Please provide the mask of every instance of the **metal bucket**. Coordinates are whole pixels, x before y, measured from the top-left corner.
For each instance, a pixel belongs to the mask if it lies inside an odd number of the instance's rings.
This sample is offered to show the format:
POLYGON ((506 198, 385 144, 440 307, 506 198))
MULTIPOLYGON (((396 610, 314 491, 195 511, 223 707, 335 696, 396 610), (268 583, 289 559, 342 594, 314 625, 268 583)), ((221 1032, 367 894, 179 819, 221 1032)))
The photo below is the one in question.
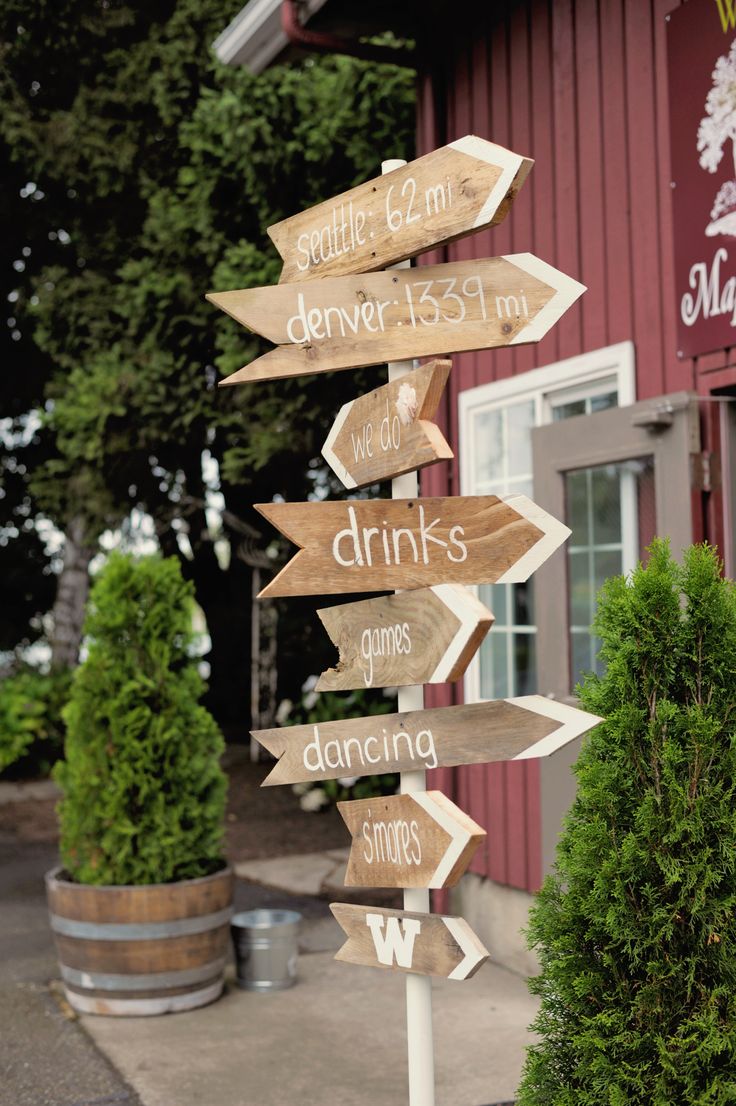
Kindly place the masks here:
POLYGON ((286 989, 295 983, 297 964, 297 936, 301 916, 297 911, 272 909, 257 909, 236 914, 231 921, 231 932, 234 944, 236 963, 236 983, 243 989, 264 992, 286 989))

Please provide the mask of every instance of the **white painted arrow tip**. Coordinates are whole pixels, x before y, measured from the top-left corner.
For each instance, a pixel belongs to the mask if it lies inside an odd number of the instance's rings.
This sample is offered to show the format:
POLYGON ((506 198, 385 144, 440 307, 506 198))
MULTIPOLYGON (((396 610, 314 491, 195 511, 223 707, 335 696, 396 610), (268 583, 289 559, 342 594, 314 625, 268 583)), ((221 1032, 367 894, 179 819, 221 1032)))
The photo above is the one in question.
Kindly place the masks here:
POLYGON ((463 954, 463 959, 447 977, 449 979, 463 980, 469 978, 489 957, 489 953, 464 919, 445 916, 441 916, 443 922, 463 954))
POLYGON ((343 405, 336 417, 332 427, 324 444, 321 452, 324 459, 346 488, 353 489, 358 485, 348 470, 339 459, 334 451, 334 444, 350 412, 353 400, 343 405))
POLYGON ((541 695, 532 695, 508 699, 505 701, 562 723, 557 729, 516 756, 514 760, 538 758, 550 755, 571 741, 587 732, 604 720, 600 717, 541 695))
POLYGON ((521 493, 512 493, 499 497, 505 502, 543 532, 542 537, 513 565, 495 582, 499 583, 524 583, 571 534, 571 529, 521 493))
POLYGON ((461 585, 444 583, 446 584, 433 585, 431 589, 452 613, 461 621, 455 635, 428 681, 432 683, 444 682, 448 679, 461 653, 479 622, 487 618, 493 618, 491 612, 466 588, 461 585))
POLYGON ((540 341, 552 328, 579 297, 587 290, 586 286, 530 253, 520 253, 511 255, 504 255, 504 259, 554 290, 554 294, 530 322, 519 331, 509 344, 520 344, 540 341))
POLYGON ((414 792, 412 798, 442 830, 449 835, 450 841, 444 854, 430 880, 428 885, 430 889, 440 889, 444 887, 447 879, 450 875, 469 840, 470 836, 469 832, 449 815, 427 792, 414 792))

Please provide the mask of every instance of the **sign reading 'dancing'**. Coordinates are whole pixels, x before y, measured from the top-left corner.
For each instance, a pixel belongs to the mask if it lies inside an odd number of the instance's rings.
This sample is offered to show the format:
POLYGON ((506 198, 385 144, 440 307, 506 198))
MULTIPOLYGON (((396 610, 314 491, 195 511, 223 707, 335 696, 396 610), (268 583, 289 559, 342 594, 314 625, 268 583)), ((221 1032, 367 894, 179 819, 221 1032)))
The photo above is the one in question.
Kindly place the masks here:
POLYGON ((601 718, 538 695, 458 706, 253 731, 252 736, 279 760, 261 786, 299 783, 352 775, 381 774, 458 765, 548 756, 598 723, 601 718))
POLYGON ((534 161, 470 134, 378 178, 370 180, 333 199, 323 202, 267 229, 284 262, 280 283, 343 273, 373 271, 501 221, 531 169, 534 161))
POLYGON ((523 495, 515 493, 504 496, 488 496, 255 504, 257 510, 301 549, 259 595, 263 597, 409 589, 445 582, 472 583, 524 582, 570 534, 569 529, 523 495))
POLYGON ((536 342, 542 338, 585 290, 584 286, 529 253, 402 270, 324 278, 319 281, 210 293, 205 297, 245 327, 279 345, 219 383, 224 385, 344 369, 418 357, 536 342))

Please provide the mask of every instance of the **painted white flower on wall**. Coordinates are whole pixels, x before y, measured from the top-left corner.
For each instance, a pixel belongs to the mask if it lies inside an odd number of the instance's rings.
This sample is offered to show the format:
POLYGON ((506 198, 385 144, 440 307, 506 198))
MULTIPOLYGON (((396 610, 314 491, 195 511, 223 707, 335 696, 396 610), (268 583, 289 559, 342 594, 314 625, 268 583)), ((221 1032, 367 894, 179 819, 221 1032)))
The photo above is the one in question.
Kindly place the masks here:
MULTIPOLYGON (((723 157, 725 145, 730 142, 735 176, 736 172, 736 39, 734 39, 728 54, 718 58, 712 74, 713 84, 707 95, 705 106, 706 113, 699 125, 697 137, 697 147, 701 167, 711 173, 715 173, 723 157)), ((717 195, 711 214, 711 222, 706 229, 706 235, 711 236, 725 234, 736 236, 736 180, 729 180, 722 185, 717 195)))

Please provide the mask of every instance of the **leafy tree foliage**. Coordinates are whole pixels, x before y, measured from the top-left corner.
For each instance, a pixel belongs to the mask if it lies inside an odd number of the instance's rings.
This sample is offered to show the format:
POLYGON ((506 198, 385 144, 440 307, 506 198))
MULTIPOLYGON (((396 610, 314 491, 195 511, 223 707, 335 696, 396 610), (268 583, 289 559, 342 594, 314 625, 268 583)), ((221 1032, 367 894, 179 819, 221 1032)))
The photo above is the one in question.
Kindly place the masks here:
POLYGON ((92 587, 85 629, 92 639, 87 658, 75 672, 70 700, 63 713, 67 728, 65 758, 53 772, 65 793, 60 808, 62 862, 76 881, 97 884, 148 884, 202 876, 214 870, 220 862, 227 782, 218 762, 225 745, 213 717, 198 701, 204 688, 192 656, 192 585, 183 580, 176 558, 147 557, 140 560, 114 553, 92 587))
POLYGON ((525 1106, 726 1106, 736 1099, 736 590, 719 575, 720 564, 710 547, 692 547, 682 569, 671 559, 667 545, 658 541, 632 579, 614 578, 604 588, 596 625, 607 670, 602 677, 590 676, 581 688, 582 705, 606 719, 591 735, 577 764, 578 792, 560 844, 555 874, 547 879, 533 911, 530 934, 540 953, 542 973, 531 985, 543 1002, 535 1026, 542 1040, 530 1050, 518 1101, 525 1106))
MULTIPOLYGON (((269 224, 379 172, 381 158, 411 154, 413 128, 413 75, 404 69, 368 65, 345 57, 308 58, 257 77, 218 65, 209 44, 240 7, 229 0, 38 0, 0 0, 1 84, 6 105, 0 131, 13 160, 44 194, 45 218, 63 231, 64 246, 26 271, 16 311, 51 367, 44 384, 46 460, 33 468, 31 487, 40 505, 61 527, 83 504, 92 533, 117 524, 135 507, 152 514, 163 551, 179 556, 207 618, 213 642, 211 700, 219 715, 247 713, 234 691, 248 685, 250 569, 242 557, 245 528, 263 529, 248 504, 273 498, 304 499, 325 476, 318 454, 336 409, 378 373, 286 381, 217 391, 217 379, 265 350, 261 342, 203 301, 205 291, 276 282, 281 266, 265 230, 269 224), (225 507, 217 522, 206 508, 209 492, 202 456, 215 460, 225 507)), ((309 671, 305 641, 293 659, 292 693, 309 671)))
POLYGON ((0 774, 18 777, 44 775, 48 773, 51 766, 61 755, 64 737, 61 710, 68 696, 70 679, 68 671, 43 675, 29 666, 23 666, 16 672, 0 681, 0 774))

